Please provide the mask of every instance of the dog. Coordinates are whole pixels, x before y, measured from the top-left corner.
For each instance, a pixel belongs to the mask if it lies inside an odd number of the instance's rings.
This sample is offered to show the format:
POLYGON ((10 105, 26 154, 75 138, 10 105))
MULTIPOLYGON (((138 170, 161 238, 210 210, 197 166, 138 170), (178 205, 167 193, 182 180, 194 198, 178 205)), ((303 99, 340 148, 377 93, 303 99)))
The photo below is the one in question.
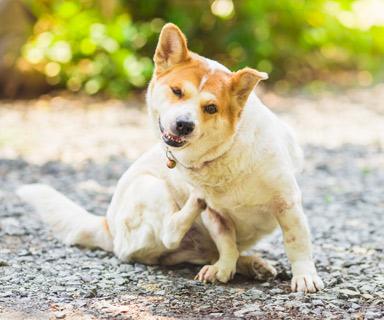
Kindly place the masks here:
POLYGON ((221 64, 192 52, 188 49, 186 37, 176 25, 169 23, 162 28, 154 56, 155 70, 147 91, 146 100, 150 117, 160 142, 142 156, 127 170, 119 181, 107 213, 106 217, 92 215, 49 186, 38 184, 22 186, 17 192, 20 197, 32 205, 54 232, 55 236, 66 244, 100 248, 115 253, 122 261, 135 261, 147 264, 173 265, 184 262, 203 265, 195 279, 205 282, 228 282, 237 273, 258 279, 276 276, 276 271, 270 263, 258 256, 247 256, 242 253, 280 226, 283 236, 285 248, 292 270, 291 291, 316 292, 324 287, 313 262, 309 227, 301 203, 301 193, 295 177, 302 167, 302 153, 290 128, 279 120, 256 96, 254 89, 259 82, 268 78, 266 73, 248 67, 232 73, 221 64))

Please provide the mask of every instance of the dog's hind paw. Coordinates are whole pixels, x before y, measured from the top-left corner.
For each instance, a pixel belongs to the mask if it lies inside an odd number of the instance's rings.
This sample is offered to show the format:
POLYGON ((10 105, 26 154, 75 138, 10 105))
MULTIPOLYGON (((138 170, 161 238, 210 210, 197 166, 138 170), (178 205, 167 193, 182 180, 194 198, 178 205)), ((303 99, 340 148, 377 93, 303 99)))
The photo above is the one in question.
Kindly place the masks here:
POLYGON ((266 260, 258 256, 240 256, 237 263, 237 272, 247 277, 258 280, 265 280, 276 277, 277 273, 276 269, 266 260))

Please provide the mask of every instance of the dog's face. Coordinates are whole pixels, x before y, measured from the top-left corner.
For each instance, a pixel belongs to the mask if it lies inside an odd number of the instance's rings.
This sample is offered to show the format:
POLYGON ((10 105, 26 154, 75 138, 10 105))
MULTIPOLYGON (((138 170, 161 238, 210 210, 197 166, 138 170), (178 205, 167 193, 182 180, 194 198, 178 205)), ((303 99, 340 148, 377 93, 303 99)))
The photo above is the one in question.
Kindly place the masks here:
POLYGON ((164 143, 171 148, 178 149, 196 148, 209 150, 231 138, 235 133, 242 109, 255 85, 261 80, 268 78, 265 73, 248 68, 232 73, 227 68, 216 62, 202 57, 188 50, 185 37, 178 27, 172 24, 166 24, 162 30, 154 57, 155 65, 155 72, 148 90, 147 99, 149 110, 164 143))

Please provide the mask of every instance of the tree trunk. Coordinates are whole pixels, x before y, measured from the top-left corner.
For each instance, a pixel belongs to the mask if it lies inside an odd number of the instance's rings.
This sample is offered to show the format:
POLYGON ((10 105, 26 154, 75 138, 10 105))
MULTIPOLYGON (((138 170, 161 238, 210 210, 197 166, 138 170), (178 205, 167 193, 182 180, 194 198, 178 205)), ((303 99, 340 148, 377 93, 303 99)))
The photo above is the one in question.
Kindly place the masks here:
POLYGON ((0 90, 0 97, 13 98, 20 95, 24 96, 39 93, 45 86, 45 82, 43 77, 32 70, 26 70, 20 67, 18 63, 22 47, 31 33, 34 21, 34 18, 29 14, 21 0, 0 0, 0 90))

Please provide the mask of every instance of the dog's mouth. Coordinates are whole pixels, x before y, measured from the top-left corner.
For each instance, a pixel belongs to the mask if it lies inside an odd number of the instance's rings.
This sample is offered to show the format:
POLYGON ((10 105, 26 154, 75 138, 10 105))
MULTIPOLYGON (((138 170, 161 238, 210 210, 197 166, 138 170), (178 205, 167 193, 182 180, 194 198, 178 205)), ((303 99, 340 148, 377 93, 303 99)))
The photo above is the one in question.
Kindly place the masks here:
POLYGON ((168 132, 167 133, 161 123, 160 118, 159 120, 159 126, 163 141, 168 145, 174 147, 178 148, 184 146, 187 142, 187 140, 182 137, 174 135, 168 132))

